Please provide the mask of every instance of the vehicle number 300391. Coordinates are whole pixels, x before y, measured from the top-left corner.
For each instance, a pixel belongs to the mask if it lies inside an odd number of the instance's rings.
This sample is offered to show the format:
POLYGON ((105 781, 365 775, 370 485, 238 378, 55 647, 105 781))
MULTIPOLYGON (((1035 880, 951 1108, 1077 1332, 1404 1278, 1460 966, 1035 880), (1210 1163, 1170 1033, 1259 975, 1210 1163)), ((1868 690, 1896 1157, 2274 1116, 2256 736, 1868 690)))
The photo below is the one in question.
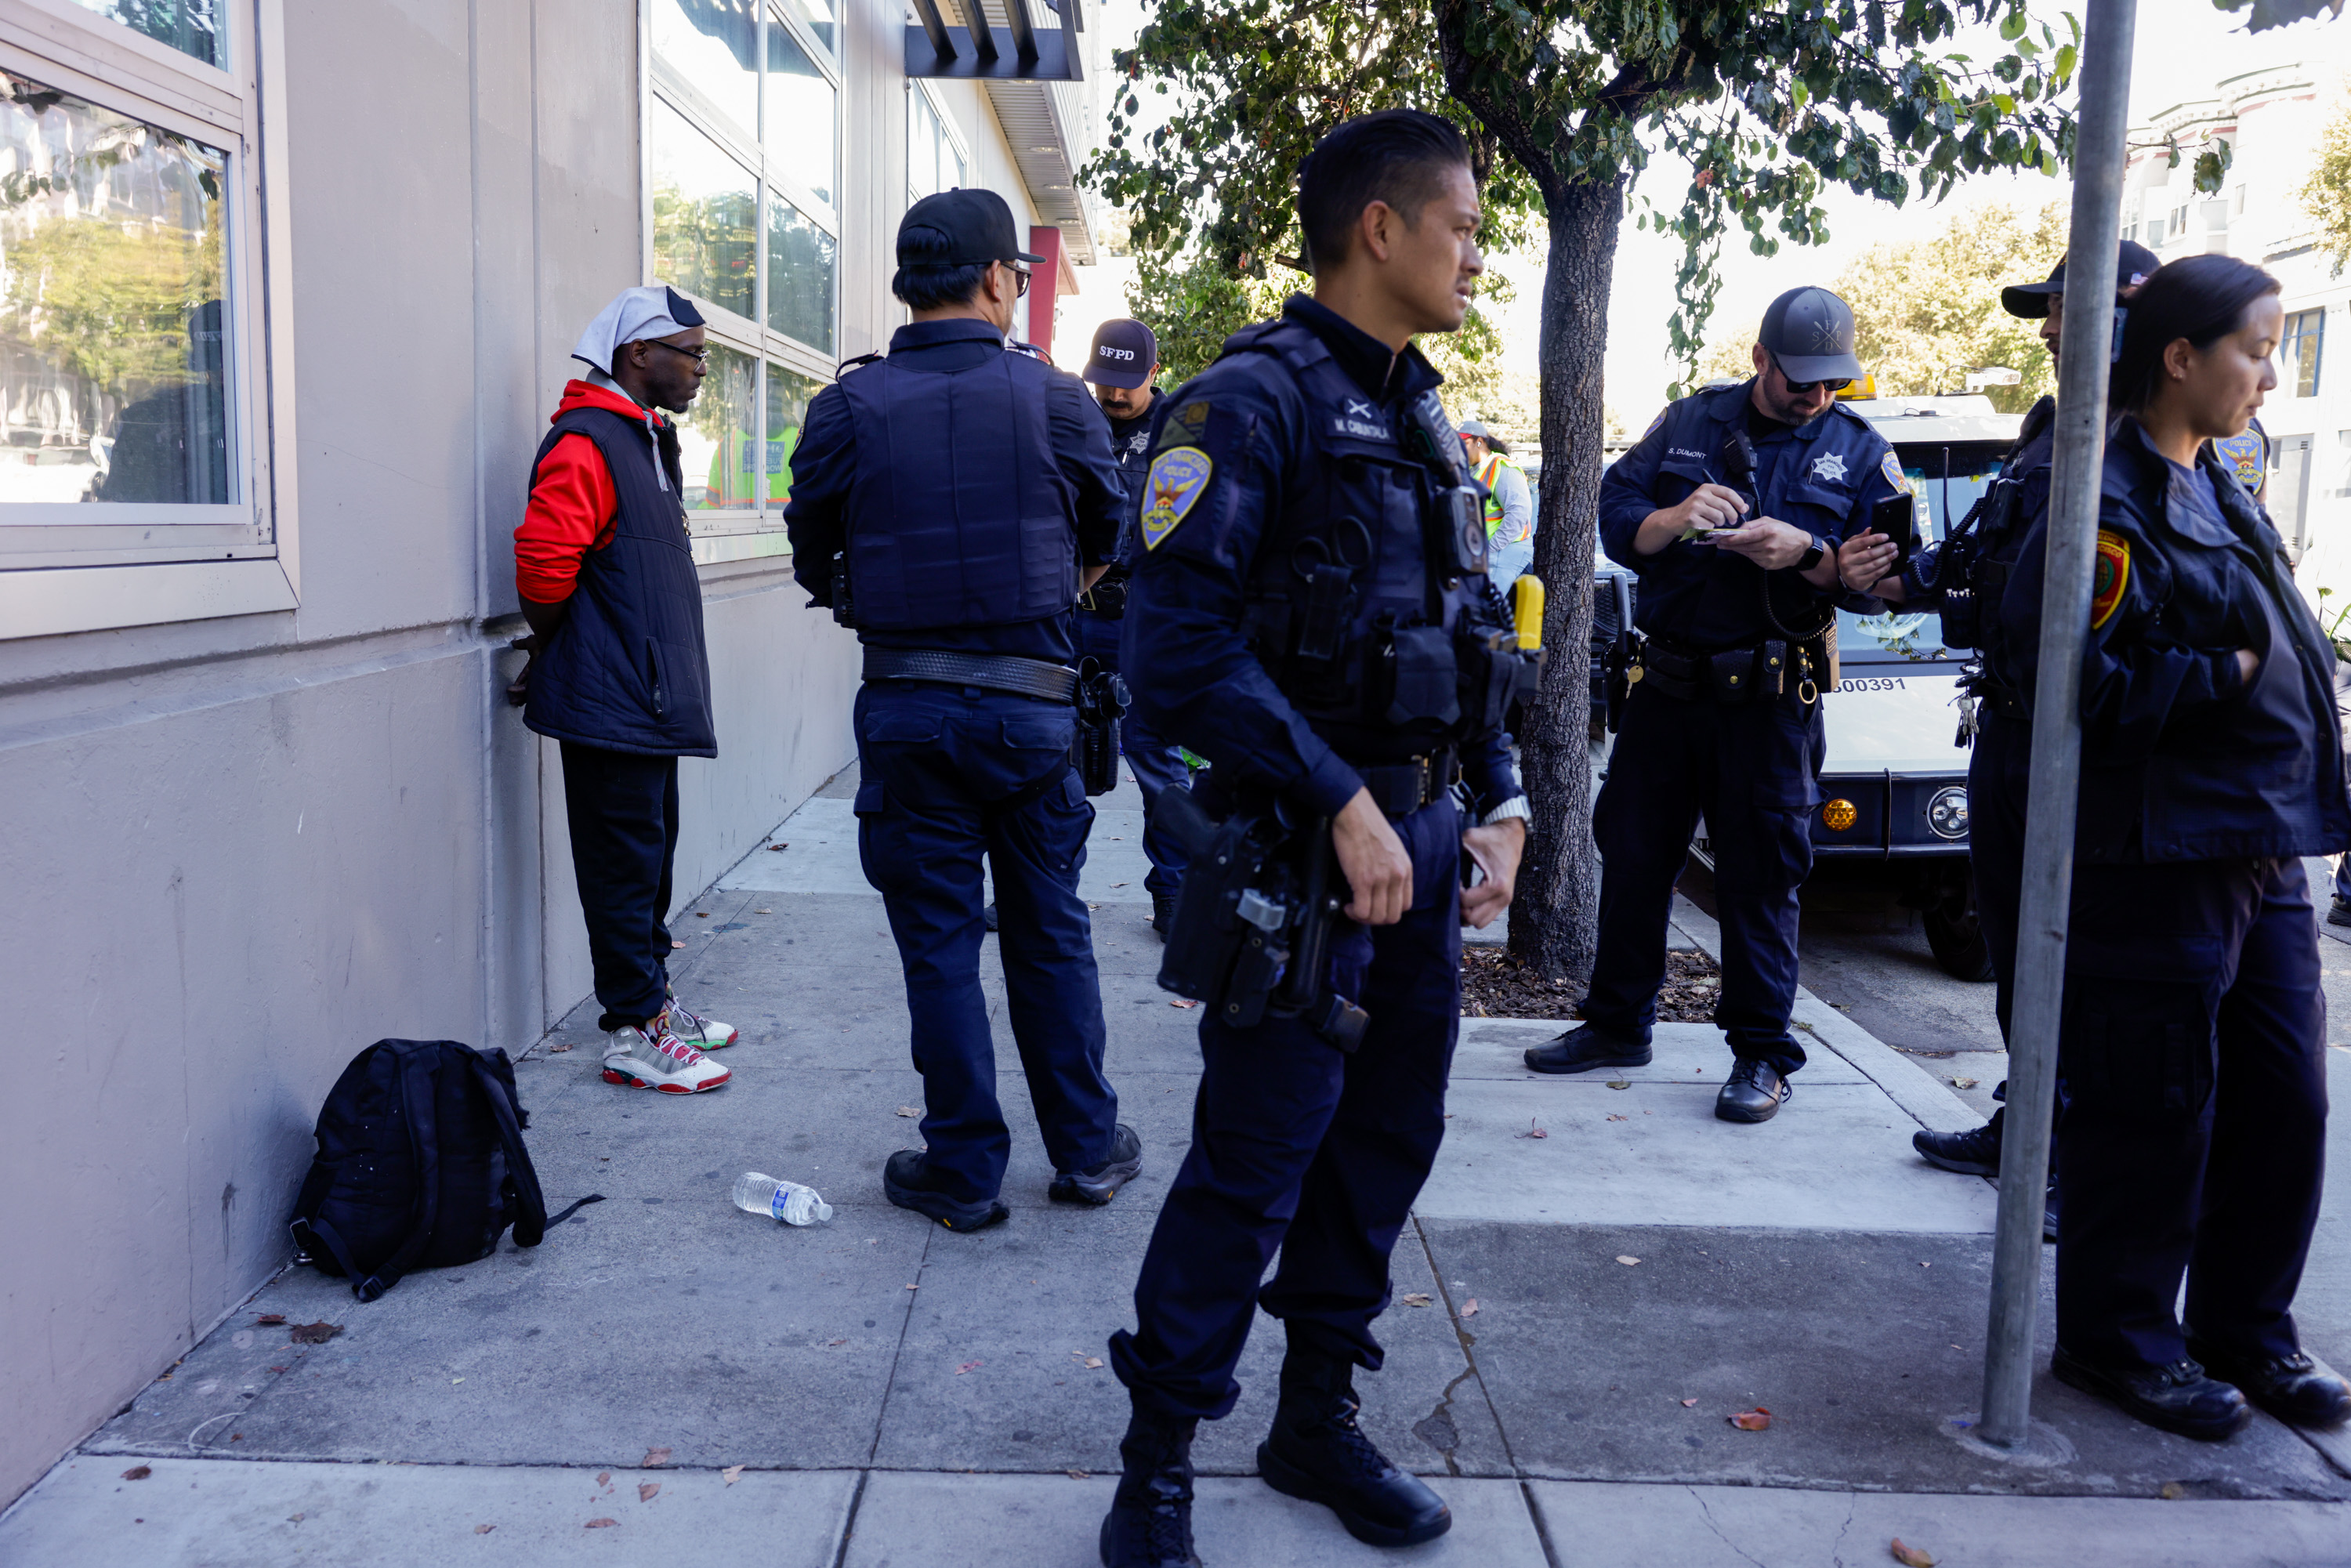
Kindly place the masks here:
POLYGON ((1882 691, 1905 689, 1906 683, 1903 677, 1859 677, 1843 676, 1835 689, 1839 691, 1882 691))

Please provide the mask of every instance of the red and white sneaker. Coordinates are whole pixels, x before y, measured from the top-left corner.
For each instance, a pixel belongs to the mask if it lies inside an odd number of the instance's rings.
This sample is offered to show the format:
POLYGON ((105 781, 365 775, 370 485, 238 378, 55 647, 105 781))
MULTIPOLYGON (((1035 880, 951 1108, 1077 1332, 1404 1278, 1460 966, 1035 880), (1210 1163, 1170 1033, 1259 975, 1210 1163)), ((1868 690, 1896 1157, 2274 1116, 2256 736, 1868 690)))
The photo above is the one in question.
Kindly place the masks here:
POLYGON ((676 998, 673 993, 667 997, 666 1017, 670 1031, 687 1045, 705 1051, 716 1051, 737 1043, 740 1034, 735 1026, 705 1018, 694 1013, 676 998))
POLYGON ((656 1019, 651 1030, 632 1026, 609 1032, 601 1071, 605 1082, 677 1094, 689 1094, 719 1087, 728 1081, 732 1073, 676 1037, 664 1020, 656 1019))

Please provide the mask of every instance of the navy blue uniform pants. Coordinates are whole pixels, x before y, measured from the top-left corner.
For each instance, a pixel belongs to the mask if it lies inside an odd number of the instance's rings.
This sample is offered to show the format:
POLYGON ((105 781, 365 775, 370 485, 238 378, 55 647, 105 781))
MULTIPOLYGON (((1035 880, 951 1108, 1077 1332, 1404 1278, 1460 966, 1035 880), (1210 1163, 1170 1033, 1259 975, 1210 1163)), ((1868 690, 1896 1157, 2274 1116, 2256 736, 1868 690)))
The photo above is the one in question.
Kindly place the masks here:
POLYGON ((1817 703, 1802 704, 1792 695, 1733 706, 1667 698, 1645 682, 1632 691, 1593 818, 1603 866, 1595 966, 1583 1017, 1610 1033, 1649 1041, 1664 972, 1672 893, 1701 813, 1711 841, 1724 976, 1715 1019, 1738 1057, 1769 1061, 1783 1075, 1802 1068, 1806 1055, 1788 1027, 1797 980, 1798 893, 1813 864, 1810 816, 1823 738, 1817 703))
POLYGON ((2061 1041, 2057 1161, 2064 1176, 2057 1245, 2057 1341, 2076 1357, 2105 1366, 2166 1365, 2187 1354, 2174 1307, 2186 1277, 2186 1322, 2202 1338, 2252 1357, 2287 1354, 2298 1347, 2291 1312, 2320 1204, 2325 1119, 2325 1012, 2314 919, 2305 871, 2299 859, 2207 861, 2151 865, 2077 864, 2074 870, 2061 1041))
POLYGON ((981 1203, 997 1196, 1010 1150, 977 961, 985 931, 982 855, 994 873, 1008 1017, 1047 1151, 1057 1171, 1094 1170, 1111 1158, 1117 1105, 1103 1072, 1104 1027, 1089 916, 1076 889, 1093 813, 1069 758, 1076 718, 1071 706, 980 689, 892 683, 863 685, 854 708, 862 779, 856 800, 862 866, 883 900, 907 984, 914 1064, 925 1078, 926 1164, 951 1198, 981 1203))
MULTIPOLYGON (((1151 868, 1145 878, 1145 889, 1155 896, 1173 897, 1178 891, 1187 858, 1183 847, 1165 829, 1153 825, 1151 812, 1159 795, 1167 788, 1189 788, 1189 770, 1175 745, 1155 734, 1136 712, 1131 711, 1121 722, 1122 752, 1141 792, 1146 821, 1143 847, 1151 868)), ((1110 670, 1119 670, 1122 621, 1081 612, 1076 616, 1081 654, 1093 657, 1110 670)))
POLYGON ((673 948, 664 918, 670 905, 679 809, 676 757, 639 756, 564 741, 561 746, 567 818, 577 885, 588 931, 596 998, 603 1010, 599 1028, 609 1031, 651 1020, 666 1006, 666 959, 673 948))
POLYGON ((1284 1322, 1291 1341, 1376 1371, 1384 1355, 1370 1326, 1390 1301, 1389 1256, 1443 1139, 1443 1098, 1459 1022, 1458 810, 1444 800, 1395 823, 1414 864, 1414 905, 1398 925, 1372 928, 1343 922, 1332 935, 1330 983, 1370 1012, 1367 1034, 1352 1056, 1332 1046, 1300 1019, 1269 1018, 1253 1029, 1230 1029, 1205 1009, 1199 1034, 1205 1067, 1196 1097, 1192 1144, 1161 1212, 1135 1289, 1138 1329, 1112 1337, 1112 1368, 1140 1401, 1171 1415, 1221 1418, 1239 1395, 1234 1376, 1258 1305, 1284 1322), (1277 1250, 1281 1263, 1270 1281, 1259 1286, 1277 1250))

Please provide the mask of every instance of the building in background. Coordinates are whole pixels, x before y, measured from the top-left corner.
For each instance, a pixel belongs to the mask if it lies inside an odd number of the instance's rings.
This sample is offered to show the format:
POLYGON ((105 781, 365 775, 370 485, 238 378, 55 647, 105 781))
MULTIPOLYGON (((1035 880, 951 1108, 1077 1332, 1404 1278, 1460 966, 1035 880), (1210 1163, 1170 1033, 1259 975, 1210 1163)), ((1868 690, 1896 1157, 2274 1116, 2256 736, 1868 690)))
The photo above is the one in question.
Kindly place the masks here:
POLYGON ((2133 129, 2122 215, 2124 237, 2137 239, 2167 262, 2192 253, 2220 252, 2262 267, 2282 279, 2285 325, 2276 361, 2279 381, 2259 416, 2273 443, 2263 499, 2297 564, 2297 579, 2306 592, 2333 589, 2329 619, 2351 591, 2351 362, 2336 360, 2351 349, 2346 331, 2351 277, 2335 277, 2317 224, 2299 194, 2315 162, 2324 122, 2344 93, 2334 68, 2294 62, 2240 73, 2217 82, 2210 96, 2177 104, 2133 129), (2229 145, 2232 160, 2221 192, 2209 196, 2194 190, 2193 161, 2197 152, 2214 141, 2229 145), (2179 167, 2169 167, 2167 138, 2183 149, 2179 167))
POLYGON ((588 993, 589 965, 569 866, 558 761, 502 698, 518 660, 510 538, 577 332, 624 285, 665 280, 695 298, 711 324, 713 375, 685 429, 693 550, 702 569, 721 757, 684 763, 680 888, 704 889, 850 757, 855 645, 792 586, 781 514, 801 413, 841 359, 883 347, 904 314, 888 295, 895 224, 910 198, 956 183, 998 190, 1047 256, 1021 330, 1043 342, 1093 243, 1071 173, 1086 152, 1100 34, 1063 33, 1081 18, 987 4, 1002 59, 1030 36, 1081 57, 1084 80, 1015 79, 964 26, 950 58, 890 0, 0 0, 0 867, 17 1042, 0 1116, 0 1503, 163 1368, 288 1257, 285 1221, 321 1098, 351 1054, 386 1035, 526 1047, 588 993))

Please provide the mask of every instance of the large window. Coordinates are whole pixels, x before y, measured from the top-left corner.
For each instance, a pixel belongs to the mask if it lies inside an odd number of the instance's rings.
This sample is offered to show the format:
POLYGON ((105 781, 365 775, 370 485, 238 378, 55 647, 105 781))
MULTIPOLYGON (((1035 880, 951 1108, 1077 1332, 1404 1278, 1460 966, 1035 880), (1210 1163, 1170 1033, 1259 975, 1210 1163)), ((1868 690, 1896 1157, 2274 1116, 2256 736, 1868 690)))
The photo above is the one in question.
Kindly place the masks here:
POLYGON ((789 497, 789 463, 809 395, 831 378, 837 350, 841 88, 831 0, 644 0, 648 49, 645 151, 649 276, 695 298, 710 321, 710 372, 694 409, 681 420, 688 512, 699 559, 712 560, 782 552, 781 507, 789 497))
POLYGON ((2286 315, 2279 353, 2282 378, 2294 397, 2308 397, 2316 395, 2322 358, 2325 310, 2314 308, 2286 315))
POLYGON ((265 226, 257 162, 266 140, 246 25, 277 10, 195 0, 80 0, 37 33, 0 8, 0 638, 292 607, 296 590, 289 486, 274 482, 269 435, 290 455, 292 408, 267 404, 272 369, 291 356, 284 329, 262 337, 265 226))

